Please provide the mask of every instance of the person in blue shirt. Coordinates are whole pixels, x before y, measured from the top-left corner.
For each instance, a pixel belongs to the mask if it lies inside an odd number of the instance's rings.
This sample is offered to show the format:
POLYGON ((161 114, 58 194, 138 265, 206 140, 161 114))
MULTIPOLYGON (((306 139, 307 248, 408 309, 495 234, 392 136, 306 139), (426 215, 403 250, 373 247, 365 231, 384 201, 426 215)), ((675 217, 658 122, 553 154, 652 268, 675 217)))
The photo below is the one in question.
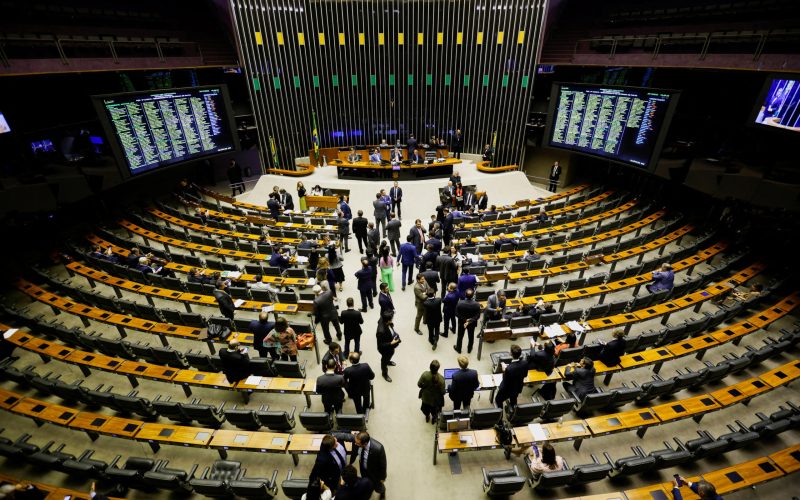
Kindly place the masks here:
POLYGON ((373 272, 373 268, 369 265, 369 261, 365 258, 361 259, 362 268, 354 274, 357 280, 357 287, 360 293, 362 306, 361 308, 361 312, 367 312, 367 304, 370 308, 374 308, 374 304, 373 300, 372 291, 375 285, 375 280, 373 272))
POLYGON ((345 219, 349 221, 353 218, 351 209, 348 203, 349 201, 349 197, 345 195, 341 195, 339 199, 339 208, 342 212, 345 219))
POLYGON ((462 274, 459 278, 457 286, 459 295, 462 300, 466 295, 466 291, 470 289, 476 289, 477 285, 477 277, 469 272, 469 268, 465 268, 462 274))
MULTIPOLYGON (((385 189, 381 189, 380 193, 381 197, 380 200, 384 203, 386 212, 386 219, 388 220, 391 209, 392 201, 388 194, 386 193, 385 189)), ((383 237, 386 237, 385 233, 383 237)), ((385 225, 384 230, 385 232, 385 225)))
POLYGON ((398 266, 402 264, 401 284, 403 292, 407 285, 411 285, 413 282, 413 271, 416 260, 419 256, 416 246, 412 243, 413 238, 410 234, 407 238, 407 242, 400 246, 399 251, 398 266))
POLYGON ((674 500, 682 500, 683 498, 679 488, 683 485, 688 485, 689 488, 703 500, 721 500, 724 498, 717 493, 715 487, 710 483, 704 480, 701 480, 695 483, 689 482, 681 476, 678 476, 676 480, 673 480, 673 485, 672 494, 674 500))
POLYGON ((375 148, 377 149, 372 150, 372 151, 369 158, 371 163, 379 164, 381 162, 381 158, 379 149, 375 148))
POLYGON ((449 283, 447 286, 447 292, 442 300, 443 308, 443 321, 444 323, 441 335, 443 337, 448 337, 450 330, 455 334, 457 330, 456 321, 456 309, 458 302, 461 298, 458 292, 456 283, 449 283))
POLYGON ((282 248, 278 248, 271 256, 269 262, 270 266, 277 267, 281 270, 281 274, 289 268, 291 264, 289 259, 283 255, 284 250, 282 248))
POLYGON ((671 290, 674 286, 674 273, 670 264, 664 263, 661 267, 661 271, 656 271, 652 272, 653 280, 650 284, 646 285, 646 289, 651 293, 655 293, 662 290, 671 290))

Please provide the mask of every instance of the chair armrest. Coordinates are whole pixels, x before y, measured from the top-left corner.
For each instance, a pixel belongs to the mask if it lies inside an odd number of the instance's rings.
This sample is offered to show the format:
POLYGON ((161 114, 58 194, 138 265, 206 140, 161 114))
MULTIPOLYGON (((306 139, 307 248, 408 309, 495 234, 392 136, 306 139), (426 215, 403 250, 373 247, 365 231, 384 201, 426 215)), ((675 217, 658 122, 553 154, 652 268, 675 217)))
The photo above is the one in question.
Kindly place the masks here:
POLYGON ((604 451, 603 454, 608 464, 613 466, 613 462, 609 453, 604 451))
POLYGON ((201 479, 207 479, 211 469, 210 467, 206 467, 203 472, 200 478, 201 479))
MULTIPOLYGON (((294 419, 296 410, 296 408, 294 405, 288 415, 290 419, 294 419)), ((306 410, 302 410, 305 411, 308 409, 306 407, 306 410)))
POLYGON ((678 446, 679 450, 686 450, 686 446, 685 445, 679 438, 676 437, 672 439, 675 441, 678 446))
POLYGON ((85 450, 83 453, 78 456, 77 461, 82 461, 82 460, 90 458, 93 454, 95 450, 85 450))
POLYGON ((113 460, 109 463, 108 467, 110 468, 112 467, 116 467, 116 465, 122 457, 121 455, 116 455, 113 460))
POLYGON ((287 474, 286 481, 291 480, 293 471, 291 470, 293 469, 289 469, 288 473, 287 474))
POLYGON ((481 471, 482 469, 483 480, 483 484, 484 486, 488 486, 489 484, 489 479, 486 468, 482 466, 481 471))
POLYGON ((217 408, 217 413, 223 413, 225 404, 225 402, 222 402, 217 408))
POLYGON ((194 464, 190 470, 187 476, 187 480, 193 479, 196 472, 199 466, 198 464, 194 464))
MULTIPOLYGON (((277 469, 273 471, 272 475, 268 484, 268 486, 270 489, 275 487, 276 485, 276 480, 278 472, 278 470, 277 469)), ((291 476, 291 471, 289 473, 291 476)))

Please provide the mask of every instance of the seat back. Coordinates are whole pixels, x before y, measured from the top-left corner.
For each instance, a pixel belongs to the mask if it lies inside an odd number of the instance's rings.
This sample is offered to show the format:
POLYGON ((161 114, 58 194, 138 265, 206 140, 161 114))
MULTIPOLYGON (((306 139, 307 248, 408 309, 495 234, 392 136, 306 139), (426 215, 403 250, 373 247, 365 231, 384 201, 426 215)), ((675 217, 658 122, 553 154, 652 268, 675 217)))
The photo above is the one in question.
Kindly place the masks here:
POLYGON ((611 465, 606 463, 607 464, 595 464, 583 465, 575 467, 575 476, 571 485, 579 485, 601 480, 607 477, 612 470, 613 469, 611 465))
POLYGON ((143 477, 143 481, 147 484, 156 488, 182 492, 191 492, 192 488, 190 484, 183 479, 178 475, 170 473, 149 471, 144 473, 143 477))
POLYGON ((543 402, 534 402, 528 403, 519 404, 514 407, 511 407, 511 411, 508 417, 509 423, 515 426, 527 424, 536 418, 540 416, 545 405, 543 402))
POLYGON ((278 375, 282 377, 293 378, 305 378, 305 372, 299 362, 289 361, 275 361, 273 365, 278 375))
POLYGON ((232 492, 227 482, 219 480, 207 479, 198 479, 194 478, 189 481, 189 486, 193 489, 195 494, 203 495, 212 498, 230 498, 232 493, 232 492))
POLYGON ((242 409, 230 409, 225 411, 225 417, 228 422, 239 428, 247 430, 258 430, 262 425, 261 421, 254 410, 242 409))
POLYGON ((284 432, 289 431, 295 427, 295 420, 293 417, 293 412, 291 415, 285 411, 275 411, 257 410, 255 415, 263 426, 275 431, 280 431, 284 432))
POLYGON ((598 392, 586 395, 579 403, 578 410, 584 412, 606 407, 610 405, 616 395, 616 391, 612 391, 608 392, 598 392))
POLYGON ((304 411, 299 414, 300 421, 304 428, 313 432, 329 432, 333 427, 333 419, 331 415, 325 412, 316 412, 304 411))
POLYGON ((281 483, 281 488, 285 496, 294 500, 299 500, 306 492, 309 485, 309 481, 307 478, 303 479, 290 477, 281 483))
POLYGON ((546 472, 533 479, 532 486, 535 489, 548 489, 570 485, 575 477, 575 471, 571 469, 551 472, 546 472))
POLYGON ((473 429, 484 429, 493 427, 496 424, 502 419, 503 413, 502 408, 484 408, 473 410, 470 419, 470 427, 473 429))
POLYGON ((180 403, 169 401, 164 401, 154 400, 152 403, 155 410, 159 415, 174 421, 183 422, 190 422, 192 419, 183 413, 180 403))
POLYGON ((226 419, 225 413, 220 413, 214 405, 202 404, 183 404, 182 407, 183 413, 188 417, 204 426, 218 428, 226 419))
POLYGON ((553 400, 547 402, 543 411, 540 417, 543 420, 554 420, 570 412, 576 403, 575 399, 570 397, 565 399, 553 400))
POLYGON ((367 427, 366 414, 336 414, 336 426, 339 431, 365 431, 367 427))
POLYGON ((277 489, 275 485, 271 485, 269 481, 265 479, 248 478, 229 482, 229 486, 233 494, 239 497, 250 499, 271 499, 276 495, 277 489))

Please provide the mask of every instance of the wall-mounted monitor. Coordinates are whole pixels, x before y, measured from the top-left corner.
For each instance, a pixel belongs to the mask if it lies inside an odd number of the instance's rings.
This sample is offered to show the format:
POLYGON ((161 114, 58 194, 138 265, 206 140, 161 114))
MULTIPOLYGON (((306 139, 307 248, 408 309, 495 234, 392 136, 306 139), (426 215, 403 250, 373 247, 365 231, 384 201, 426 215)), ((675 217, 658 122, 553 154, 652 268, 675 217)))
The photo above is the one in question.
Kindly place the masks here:
POLYGON ((8 133, 12 131, 3 113, 1 111, 0 114, 0 134, 8 133))
POLYGON ((238 149, 238 138, 226 85, 185 88, 132 93, 93 96, 96 108, 112 148, 125 176, 135 176, 166 166, 238 149))
POLYGON ((31 149, 33 154, 36 155, 48 153, 52 153, 56 152, 55 146, 51 140, 47 139, 41 139, 43 140, 35 141, 31 142, 31 149))
POLYGON ((751 117, 751 124, 794 132, 800 132, 800 75, 791 76, 781 75, 775 75, 768 77, 761 92, 751 117))
POLYGON ((599 157, 646 169, 653 169, 660 151, 679 96, 678 91, 641 88, 565 83, 554 83, 552 89, 545 138, 548 146, 599 157))

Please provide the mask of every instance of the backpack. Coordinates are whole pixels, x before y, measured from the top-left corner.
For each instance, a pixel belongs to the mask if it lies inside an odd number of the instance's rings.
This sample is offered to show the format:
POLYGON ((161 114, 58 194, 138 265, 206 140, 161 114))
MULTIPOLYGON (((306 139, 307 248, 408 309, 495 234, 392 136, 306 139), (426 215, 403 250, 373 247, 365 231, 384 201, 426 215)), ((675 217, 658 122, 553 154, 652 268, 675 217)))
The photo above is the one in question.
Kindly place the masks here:
POLYGON ((513 435, 512 430, 508 423, 504 420, 501 420, 499 423, 495 424, 494 429, 496 432, 498 441, 502 445, 506 446, 510 446, 513 442, 513 435))
POLYGON ((208 338, 226 338, 231 332, 230 328, 223 325, 213 323, 209 323, 207 326, 208 338))

